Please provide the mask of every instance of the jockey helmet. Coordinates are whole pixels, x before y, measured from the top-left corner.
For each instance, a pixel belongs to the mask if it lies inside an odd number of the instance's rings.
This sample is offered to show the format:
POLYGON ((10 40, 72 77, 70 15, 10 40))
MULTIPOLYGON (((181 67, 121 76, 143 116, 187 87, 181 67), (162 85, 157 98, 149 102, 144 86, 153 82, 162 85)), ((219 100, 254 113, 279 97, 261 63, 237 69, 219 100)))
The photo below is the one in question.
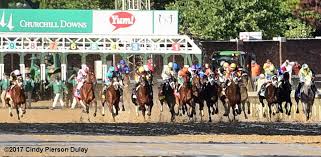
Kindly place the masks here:
POLYGON ((189 68, 189 65, 184 65, 184 67, 189 68))
POLYGON ((106 76, 108 77, 106 78, 112 78, 113 74, 112 72, 108 72, 106 76))
POLYGON ((122 65, 126 64, 125 60, 120 60, 119 64, 120 63, 122 65))
POLYGON ((225 67, 226 69, 229 65, 229 63, 225 62, 223 64, 224 69, 225 67))
POLYGON ((14 70, 13 73, 14 74, 17 76, 20 75, 20 71, 18 70, 14 70))
POLYGON ((235 70, 237 66, 235 63, 233 63, 229 66, 234 70, 235 70))
POLYGON ((112 65, 111 68, 110 66, 108 71, 113 72, 115 71, 115 69, 112 65))
POLYGON ((225 61, 221 61, 220 63, 220 67, 221 65, 223 68, 225 61))
POLYGON ((194 71, 197 69, 196 65, 192 65, 191 70, 194 71))
POLYGON ((265 75, 264 74, 260 74, 259 77, 263 79, 264 77, 265 79, 265 75))
POLYGON ((168 65, 169 68, 173 68, 173 63, 171 62, 169 62, 168 65))
POLYGON ((188 68, 186 67, 185 67, 181 70, 185 73, 189 72, 188 71, 188 68))
POLYGON ((145 67, 139 67, 138 72, 142 73, 142 71, 143 73, 145 69, 143 68, 145 67))
POLYGON ((205 68, 209 68, 209 64, 207 62, 205 65, 205 68))
POLYGON ((147 65, 143 65, 143 67, 145 71, 149 71, 149 69, 147 65))
POLYGON ((200 73, 199 71, 199 75, 202 79, 203 77, 204 79, 205 73, 201 71, 200 73))
POLYGON ((307 64, 303 64, 302 67, 304 69, 308 69, 309 68, 307 64))
POLYGON ((82 70, 86 70, 87 66, 86 64, 82 64, 81 67, 82 70))

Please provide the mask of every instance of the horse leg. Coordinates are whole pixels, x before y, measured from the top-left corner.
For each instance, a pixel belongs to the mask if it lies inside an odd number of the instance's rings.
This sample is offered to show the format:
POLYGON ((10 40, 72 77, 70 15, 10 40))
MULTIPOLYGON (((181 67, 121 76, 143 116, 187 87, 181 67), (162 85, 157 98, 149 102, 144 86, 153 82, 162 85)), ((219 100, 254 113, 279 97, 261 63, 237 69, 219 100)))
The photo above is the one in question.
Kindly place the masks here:
POLYGON ((79 100, 79 102, 83 108, 83 112, 87 112, 87 107, 82 100, 79 100))
MULTIPOLYGON (((218 102, 218 100, 215 104, 215 114, 218 114, 219 113, 218 102)), ((214 115, 214 113, 211 114, 214 115)))
POLYGON ((286 103, 289 104, 288 108, 289 106, 288 115, 289 117, 291 114, 292 104, 291 100, 286 103))
POLYGON ((105 105, 106 101, 104 100, 102 103, 102 116, 105 116, 105 105))
POLYGON ((271 122, 272 112, 272 104, 269 103, 268 105, 269 109, 269 119, 271 122))
POLYGON ((18 109, 19 107, 19 112, 21 119, 23 116, 23 111, 21 105, 17 105, 19 106, 18 109))
POLYGON ((238 114, 236 110, 236 105, 238 104, 232 106, 233 116, 233 121, 237 120, 236 119, 236 115, 238 114))
MULTIPOLYGON (((209 122, 212 122, 211 115, 211 108, 212 104, 211 106, 212 103, 206 102, 207 103, 208 111, 209 122)), ((214 114, 214 111, 213 112, 214 114)))
POLYGON ((298 97, 296 96, 295 95, 295 99, 297 107, 296 110, 297 108, 296 113, 299 114, 299 101, 300 101, 298 97))
POLYGON ((115 121, 115 117, 114 108, 112 104, 108 102, 106 102, 108 107, 113 119, 113 121, 115 121))
POLYGON ((139 116, 139 105, 136 105, 136 116, 139 116))
POLYGON ((125 111, 124 103, 123 98, 124 97, 123 94, 120 98, 122 105, 122 111, 125 111))
POLYGON ((144 122, 146 120, 145 115, 146 109, 144 104, 143 106, 141 106, 143 118, 144 118, 144 122))
POLYGON ((243 103, 241 104, 244 115, 245 119, 248 119, 245 109, 245 102, 241 102, 243 103))
POLYGON ((202 118, 204 115, 204 103, 203 103, 199 101, 199 105, 200 115, 202 118))
POLYGON ((228 116, 230 112, 230 107, 228 106, 230 106, 228 101, 223 101, 226 103, 223 103, 223 105, 225 109, 225 114, 224 112, 223 116, 228 116))
POLYGON ((250 107, 251 109, 251 105, 249 101, 247 99, 246 103, 248 108, 248 114, 251 114, 250 107))
POLYGON ((9 114, 12 118, 13 117, 12 110, 12 105, 10 104, 8 99, 5 100, 7 105, 9 108, 9 114))
POLYGON ((93 102, 95 103, 95 110, 93 116, 96 117, 97 111, 97 101, 93 102))
POLYGON ((19 121, 20 119, 19 108, 17 104, 13 105, 15 106, 18 119, 19 121))

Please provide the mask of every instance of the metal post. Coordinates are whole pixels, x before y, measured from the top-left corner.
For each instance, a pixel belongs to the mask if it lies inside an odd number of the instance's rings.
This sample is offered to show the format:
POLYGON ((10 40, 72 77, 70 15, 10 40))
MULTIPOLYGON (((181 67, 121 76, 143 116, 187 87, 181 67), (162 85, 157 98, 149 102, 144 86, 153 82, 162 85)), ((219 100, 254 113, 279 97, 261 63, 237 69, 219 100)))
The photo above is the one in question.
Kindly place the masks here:
POLYGON ((282 39, 279 39, 279 63, 281 67, 282 64, 282 39))
POLYGON ((20 65, 19 63, 20 71, 21 75, 24 80, 25 78, 25 69, 24 58, 24 54, 22 53, 20 53, 20 65))
POLYGON ((84 54, 81 54, 81 62, 82 64, 86 64, 86 56, 88 55, 84 54))
POLYGON ((116 65, 116 61, 115 54, 113 54, 113 64, 114 68, 116 65))

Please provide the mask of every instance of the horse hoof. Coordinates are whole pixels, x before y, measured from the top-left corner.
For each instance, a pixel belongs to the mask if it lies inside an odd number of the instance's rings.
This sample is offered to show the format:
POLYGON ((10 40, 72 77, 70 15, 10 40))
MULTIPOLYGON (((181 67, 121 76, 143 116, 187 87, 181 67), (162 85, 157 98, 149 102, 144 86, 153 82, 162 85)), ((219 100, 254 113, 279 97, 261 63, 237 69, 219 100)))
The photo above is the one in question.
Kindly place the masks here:
POLYGON ((84 110, 81 111, 84 113, 86 113, 86 111, 84 110))
POLYGON ((26 110, 25 111, 24 109, 23 114, 26 114, 26 110))
POLYGON ((248 110, 248 114, 251 114, 250 110, 249 112, 248 110))
POLYGON ((299 111, 296 111, 297 114, 299 114, 299 111))
POLYGON ((212 122, 211 118, 209 121, 210 122, 212 122))
POLYGON ((102 116, 105 116, 105 114, 102 114, 102 116))
POLYGON ((123 106, 122 111, 125 111, 125 108, 123 106))
POLYGON ((96 117, 96 113, 94 113, 93 116, 96 117))
POLYGON ((14 114, 10 113, 10 116, 13 117, 13 115, 14 114))
POLYGON ((223 116, 227 117, 229 115, 226 113, 224 113, 223 116))
POLYGON ((219 110, 217 108, 215 111, 215 114, 218 114, 219 110))

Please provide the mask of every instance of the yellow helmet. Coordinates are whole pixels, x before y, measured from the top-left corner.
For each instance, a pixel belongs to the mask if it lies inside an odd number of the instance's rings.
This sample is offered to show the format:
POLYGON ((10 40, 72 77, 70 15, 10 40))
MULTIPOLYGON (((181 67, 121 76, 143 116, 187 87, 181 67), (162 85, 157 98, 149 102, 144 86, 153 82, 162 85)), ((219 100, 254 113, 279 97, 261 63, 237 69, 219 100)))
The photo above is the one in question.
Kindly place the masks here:
POLYGON ((229 66, 229 63, 225 62, 224 61, 223 67, 226 68, 229 66))
POLYGON ((233 63, 229 66, 233 69, 234 69, 238 66, 234 63, 233 63))
POLYGON ((141 73, 144 72, 144 67, 139 67, 138 71, 141 73))
POLYGON ((173 67, 173 63, 171 62, 169 62, 168 65, 169 68, 172 68, 173 67))

